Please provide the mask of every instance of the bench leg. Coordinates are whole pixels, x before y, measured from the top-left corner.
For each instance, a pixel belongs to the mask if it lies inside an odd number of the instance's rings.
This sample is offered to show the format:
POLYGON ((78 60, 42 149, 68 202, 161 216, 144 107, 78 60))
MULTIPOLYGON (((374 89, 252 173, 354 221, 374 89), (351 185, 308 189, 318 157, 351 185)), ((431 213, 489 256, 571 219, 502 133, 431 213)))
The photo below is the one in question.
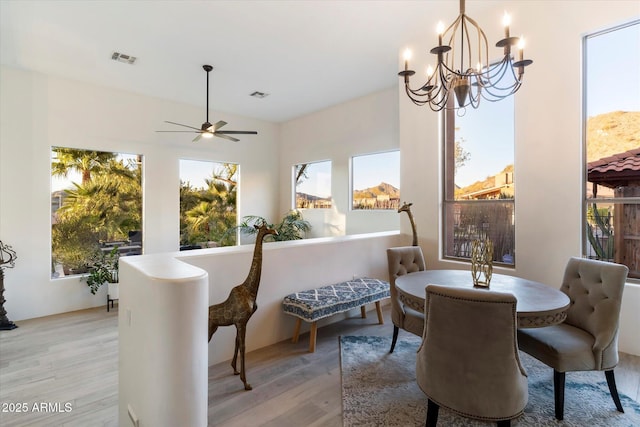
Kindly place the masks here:
POLYGON ((298 318, 295 326, 293 335, 292 339, 292 343, 297 343, 298 341, 301 324, 302 319, 298 318))
POLYGON ((366 318, 366 310, 364 305, 360 307, 361 309, 361 318, 366 318))
POLYGON ((375 302, 378 319, 379 324, 384 324, 380 300, 375 302))
POLYGON ((317 322, 313 322, 311 325, 310 333, 310 337, 309 352, 311 353, 315 352, 316 343, 317 331, 317 322))

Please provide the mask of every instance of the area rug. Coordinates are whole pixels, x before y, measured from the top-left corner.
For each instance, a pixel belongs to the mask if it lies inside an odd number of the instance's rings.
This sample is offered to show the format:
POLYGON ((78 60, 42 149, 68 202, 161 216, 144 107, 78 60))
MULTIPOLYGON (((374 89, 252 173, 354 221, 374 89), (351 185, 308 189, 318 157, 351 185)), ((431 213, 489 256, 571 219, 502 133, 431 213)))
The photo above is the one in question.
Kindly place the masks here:
MULTIPOLYGON (((427 399, 416 383, 415 376, 416 353, 420 343, 418 337, 403 337, 399 339, 393 354, 389 354, 391 337, 340 336, 340 347, 343 414, 343 427, 367 426, 402 427, 423 426, 425 421, 427 399)), ((617 412, 607 386, 604 374, 600 372, 573 372, 566 375, 564 421, 557 421, 554 416, 553 370, 522 352, 521 359, 528 374, 529 400, 523 415, 512 421, 512 426, 537 427, 541 426, 602 427, 640 427, 640 404, 622 393, 620 397, 625 413, 617 412)), ((496 424, 472 420, 458 416, 445 408, 439 410, 438 426, 472 426, 485 427, 496 424)))

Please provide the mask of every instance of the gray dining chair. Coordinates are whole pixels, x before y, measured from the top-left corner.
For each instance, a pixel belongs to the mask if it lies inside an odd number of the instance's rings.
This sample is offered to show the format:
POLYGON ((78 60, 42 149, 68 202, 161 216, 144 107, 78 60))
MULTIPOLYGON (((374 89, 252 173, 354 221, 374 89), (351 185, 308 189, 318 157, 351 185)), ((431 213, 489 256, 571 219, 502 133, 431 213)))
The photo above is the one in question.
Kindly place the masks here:
POLYGON ((418 336, 422 336, 424 321, 424 314, 405 306, 399 299, 395 283, 395 278, 409 273, 426 270, 426 265, 422 251, 419 246, 406 246, 404 247, 396 247, 387 249, 388 267, 392 309, 391 316, 394 327, 390 354, 394 351, 400 328, 418 336))
POLYGON ((464 417, 495 422, 500 426, 509 426, 512 419, 521 415, 528 401, 528 386, 526 373, 520 361, 517 345, 517 327, 516 298, 512 294, 485 290, 473 289, 470 276, 468 289, 431 285, 426 288, 425 310, 426 316, 422 343, 418 351, 416 365, 416 375, 418 384, 428 399, 426 427, 436 426, 440 407, 445 407, 464 417))
POLYGON ((588 371, 593 370, 604 371, 611 395, 618 411, 623 412, 615 383, 614 368, 619 360, 617 342, 621 302, 628 271, 626 266, 608 262, 572 257, 567 263, 562 284, 560 289, 570 297, 570 305, 566 319, 562 324, 532 329, 519 329, 518 334, 519 348, 554 369, 554 385, 555 417, 559 420, 563 420, 564 404, 565 373, 572 371, 588 371))

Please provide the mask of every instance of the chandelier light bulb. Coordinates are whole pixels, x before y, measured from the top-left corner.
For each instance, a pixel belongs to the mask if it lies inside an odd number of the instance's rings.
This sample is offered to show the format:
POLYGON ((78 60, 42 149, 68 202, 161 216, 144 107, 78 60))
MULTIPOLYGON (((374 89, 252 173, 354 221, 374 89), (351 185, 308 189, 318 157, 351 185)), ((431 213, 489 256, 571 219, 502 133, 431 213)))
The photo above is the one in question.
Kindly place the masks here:
POLYGON ((426 74, 428 79, 430 79, 434 72, 433 66, 429 65, 428 66, 426 69, 426 74))
POLYGON ((505 11, 503 18, 503 24, 505 28, 505 38, 507 38, 510 36, 509 33, 509 27, 511 23, 511 18, 509 14, 505 11))
POLYGON ((408 62, 411 58, 412 54, 411 50, 407 48, 404 52, 404 59, 405 71, 409 70, 408 69, 408 62))
POLYGON ((518 49, 523 50, 525 46, 525 41, 524 37, 521 36, 519 39, 518 45, 518 49))
POLYGON ((437 25, 436 29, 438 36, 438 45, 441 46, 442 46, 442 40, 445 27, 443 22, 441 21, 439 21, 437 25))

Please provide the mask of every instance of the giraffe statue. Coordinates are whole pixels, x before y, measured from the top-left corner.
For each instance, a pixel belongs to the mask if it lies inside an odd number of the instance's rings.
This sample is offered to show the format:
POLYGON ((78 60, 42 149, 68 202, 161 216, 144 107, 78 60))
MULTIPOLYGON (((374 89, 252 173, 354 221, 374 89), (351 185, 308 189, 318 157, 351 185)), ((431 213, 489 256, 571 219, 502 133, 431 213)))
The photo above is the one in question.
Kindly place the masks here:
POLYGON ((246 327, 249 319, 257 309, 256 300, 261 276, 263 239, 268 235, 278 233, 274 229, 269 227, 265 222, 261 226, 253 225, 258 231, 251 265, 248 276, 243 283, 233 288, 225 302, 209 306, 209 318, 208 322, 209 342, 219 326, 225 326, 236 325, 235 349, 231 365, 235 375, 239 374, 246 391, 253 388, 246 382, 245 361, 245 343, 246 327), (240 372, 236 369, 238 353, 240 351, 241 365, 240 372))
POLYGON ((398 209, 398 213, 402 212, 406 212, 409 218, 412 230, 413 236, 412 246, 418 246, 418 242, 417 231, 413 216, 411 209, 412 203, 410 203, 404 202, 402 206, 398 209))

